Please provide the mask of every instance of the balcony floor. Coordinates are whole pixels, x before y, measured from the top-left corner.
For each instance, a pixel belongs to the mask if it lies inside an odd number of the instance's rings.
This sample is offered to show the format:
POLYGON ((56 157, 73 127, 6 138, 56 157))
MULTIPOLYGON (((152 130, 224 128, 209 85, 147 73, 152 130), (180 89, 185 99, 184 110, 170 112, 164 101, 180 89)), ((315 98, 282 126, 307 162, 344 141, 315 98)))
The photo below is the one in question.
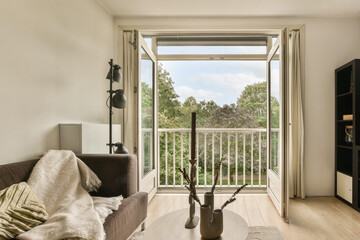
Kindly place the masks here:
MULTIPOLYGON (((235 212, 242 216, 248 222, 250 226, 277 226, 286 240, 308 240, 312 239, 317 240, 324 239, 328 240, 332 239, 336 240, 359 239, 360 233, 360 213, 351 208, 334 197, 315 197, 302 200, 298 199, 290 201, 290 224, 285 223, 278 214, 269 197, 265 194, 243 194, 238 196, 236 201, 227 207, 227 209, 235 212)), ((157 194, 149 204, 148 215, 146 223, 148 225, 159 217, 168 213, 179 209, 188 207, 187 201, 188 196, 184 194, 157 194)), ((215 196, 215 206, 219 206, 228 199, 230 195, 226 194, 215 196)))

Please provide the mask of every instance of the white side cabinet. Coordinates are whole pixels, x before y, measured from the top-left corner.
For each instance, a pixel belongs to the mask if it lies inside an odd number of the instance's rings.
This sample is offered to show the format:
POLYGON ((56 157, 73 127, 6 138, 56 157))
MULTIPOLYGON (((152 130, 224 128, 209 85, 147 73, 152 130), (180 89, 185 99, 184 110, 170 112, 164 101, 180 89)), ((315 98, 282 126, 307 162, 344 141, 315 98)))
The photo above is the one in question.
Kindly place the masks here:
MULTIPOLYGON (((75 154, 92 153, 109 153, 109 147, 106 145, 109 141, 109 124, 89 124, 85 123, 71 124, 65 123, 67 124, 59 124, 60 148, 62 150, 72 150, 75 154)), ((121 142, 121 125, 117 124, 113 124, 112 129, 112 139, 113 143, 121 142)))
POLYGON ((337 195, 341 197, 350 203, 352 203, 353 196, 353 192, 352 185, 353 181, 352 177, 349 176, 339 172, 337 172, 337 195))

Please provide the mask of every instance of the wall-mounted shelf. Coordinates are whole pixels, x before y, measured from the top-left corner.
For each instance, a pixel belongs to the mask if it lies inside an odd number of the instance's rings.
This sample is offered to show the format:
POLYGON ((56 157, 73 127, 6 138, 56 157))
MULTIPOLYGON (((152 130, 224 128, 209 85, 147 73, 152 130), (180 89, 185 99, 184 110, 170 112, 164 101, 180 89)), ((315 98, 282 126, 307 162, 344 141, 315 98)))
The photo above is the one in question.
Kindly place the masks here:
POLYGON ((342 148, 348 149, 352 150, 353 148, 350 146, 337 145, 337 147, 342 148))
POLYGON ((354 120, 337 120, 337 122, 352 122, 354 120))
POLYGON ((337 95, 337 97, 341 97, 350 95, 353 93, 351 92, 347 92, 342 94, 337 95))

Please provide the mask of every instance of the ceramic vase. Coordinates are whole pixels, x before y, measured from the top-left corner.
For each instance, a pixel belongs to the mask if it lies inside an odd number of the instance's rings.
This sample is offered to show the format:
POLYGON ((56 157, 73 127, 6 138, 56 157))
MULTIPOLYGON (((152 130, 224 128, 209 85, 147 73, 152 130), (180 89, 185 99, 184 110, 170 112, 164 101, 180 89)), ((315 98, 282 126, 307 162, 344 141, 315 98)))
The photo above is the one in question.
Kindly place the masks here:
POLYGON ((202 205, 200 209, 200 230, 201 236, 205 239, 214 239, 219 238, 223 231, 223 212, 221 209, 217 209, 213 211, 211 211, 211 206, 207 205, 202 205))
POLYGON ((214 208, 214 194, 210 192, 206 192, 204 195, 204 205, 209 205, 211 208, 211 212, 213 212, 214 208))
POLYGON ((214 210, 214 194, 210 192, 206 192, 204 196, 204 205, 201 206, 200 211, 200 230, 201 236, 205 239, 213 239, 217 238, 222 234, 223 230, 223 210, 219 209, 214 210))

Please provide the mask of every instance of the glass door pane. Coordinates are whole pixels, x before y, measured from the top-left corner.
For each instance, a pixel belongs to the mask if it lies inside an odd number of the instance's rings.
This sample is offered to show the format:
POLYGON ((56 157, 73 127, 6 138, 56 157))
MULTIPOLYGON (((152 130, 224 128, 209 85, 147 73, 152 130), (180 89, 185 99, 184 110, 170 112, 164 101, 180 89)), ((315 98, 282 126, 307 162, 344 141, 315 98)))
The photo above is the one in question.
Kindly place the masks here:
POLYGON ((154 63, 152 60, 142 47, 141 49, 141 94, 141 133, 141 153, 142 173, 141 171, 142 178, 154 169, 153 143, 154 137, 153 138, 154 116, 154 107, 153 103, 154 93, 153 89, 154 83, 154 63))
POLYGON ((280 86, 279 63, 280 65, 279 58, 279 47, 278 47, 274 56, 270 61, 270 127, 271 151, 270 167, 276 175, 279 175, 280 146, 280 93, 281 91, 280 86))
POLYGON ((137 127, 138 133, 137 140, 138 150, 137 154, 138 160, 138 174, 139 182, 138 180, 139 191, 146 192, 148 193, 148 200, 150 201, 157 191, 157 178, 156 163, 157 151, 156 153, 157 145, 157 124, 157 91, 156 68, 157 62, 156 57, 140 33, 141 32, 135 31, 137 42, 136 46, 137 62, 137 90, 135 89, 137 93, 137 127))

